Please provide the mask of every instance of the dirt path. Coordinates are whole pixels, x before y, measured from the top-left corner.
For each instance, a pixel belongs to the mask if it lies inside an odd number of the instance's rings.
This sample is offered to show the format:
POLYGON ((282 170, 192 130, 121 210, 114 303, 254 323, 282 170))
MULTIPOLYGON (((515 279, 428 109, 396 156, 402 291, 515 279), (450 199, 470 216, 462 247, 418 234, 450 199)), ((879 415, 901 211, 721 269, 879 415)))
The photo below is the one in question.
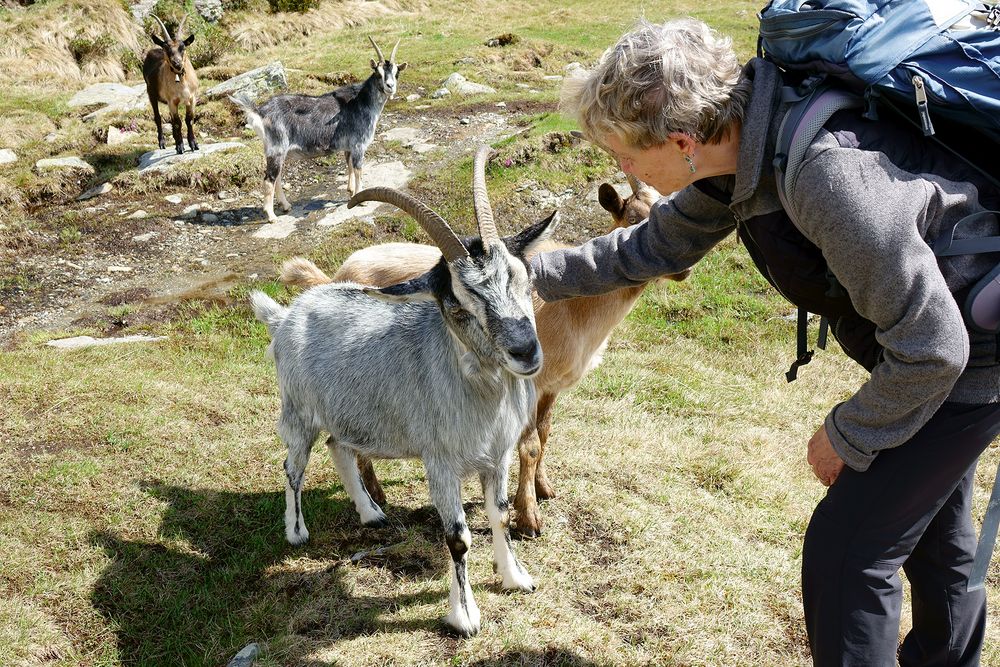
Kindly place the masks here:
MULTIPOLYGON (((208 194, 185 188, 125 199, 113 191, 99 198, 35 212, 41 223, 22 243, 13 240, 12 275, 26 276, 28 284, 10 289, 0 311, 0 342, 11 340, 20 332, 42 329, 55 332, 86 327, 110 336, 120 329, 169 318, 184 300, 226 301, 229 288, 249 278, 274 276, 277 258, 297 253, 307 254, 346 216, 346 173, 340 160, 310 161, 293 164, 286 176, 286 192, 293 205, 292 215, 275 224, 265 223, 259 188, 208 194), (69 211, 75 211, 80 237, 62 244, 55 226, 44 224, 69 211), (147 217, 130 217, 142 210, 147 217)), ((386 114, 379 125, 378 137, 366 157, 366 186, 387 179, 392 185, 403 186, 407 177, 434 172, 471 153, 483 142, 492 142, 522 130, 514 121, 527 109, 489 107, 460 113, 426 111, 386 114), (403 139, 391 142, 382 138, 385 133, 403 139)), ((563 225, 559 237, 577 241, 601 230, 578 229, 566 221, 594 219, 596 204, 582 196, 563 203, 563 225)), ((370 211, 360 219, 371 223, 370 211)))

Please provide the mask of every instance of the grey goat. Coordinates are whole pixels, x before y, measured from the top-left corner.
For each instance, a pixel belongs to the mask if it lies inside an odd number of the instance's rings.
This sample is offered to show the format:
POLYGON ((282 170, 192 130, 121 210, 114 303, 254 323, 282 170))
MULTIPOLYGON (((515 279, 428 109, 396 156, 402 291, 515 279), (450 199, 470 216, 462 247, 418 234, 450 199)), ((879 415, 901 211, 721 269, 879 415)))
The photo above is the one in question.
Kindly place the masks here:
POLYGON ((550 236, 558 217, 556 213, 511 237, 498 237, 485 187, 484 165, 490 149, 484 146, 477 152, 473 171, 475 212, 481 238, 460 240, 441 217, 408 195, 388 188, 367 189, 350 198, 349 207, 370 199, 393 204, 417 219, 444 255, 429 271, 409 281, 380 289, 348 283, 322 285, 306 291, 285 308, 259 291, 250 295, 257 318, 266 324, 273 338, 269 351, 275 361, 282 404, 277 431, 287 447, 285 533, 290 544, 308 540, 300 503, 305 467, 320 430, 329 432, 328 447, 343 484, 365 525, 382 525, 387 517, 367 492, 355 461, 356 454, 374 458, 420 458, 424 463, 431 499, 441 518, 451 561, 450 612, 444 621, 464 637, 477 633, 481 617, 469 584, 466 558, 472 541, 461 499, 462 478, 479 475, 492 532, 494 563, 504 589, 534 590, 533 580, 516 559, 509 538, 508 468, 513 447, 527 424, 536 397, 531 379, 541 369, 542 353, 535 327, 530 269, 524 257, 550 236))
POLYGON ((281 206, 286 213, 292 207, 283 193, 281 181, 287 158, 312 158, 344 150, 348 169, 348 192, 350 197, 360 191, 364 153, 374 138, 376 125, 386 101, 395 95, 398 75, 407 67, 407 63, 394 64, 398 40, 387 60, 373 38, 369 38, 379 58, 370 61, 373 72, 362 84, 343 87, 321 96, 294 95, 276 96, 257 108, 247 97, 234 96, 229 98, 245 111, 248 122, 262 140, 266 159, 264 183, 264 209, 269 221, 275 221, 274 200, 276 192, 281 206))

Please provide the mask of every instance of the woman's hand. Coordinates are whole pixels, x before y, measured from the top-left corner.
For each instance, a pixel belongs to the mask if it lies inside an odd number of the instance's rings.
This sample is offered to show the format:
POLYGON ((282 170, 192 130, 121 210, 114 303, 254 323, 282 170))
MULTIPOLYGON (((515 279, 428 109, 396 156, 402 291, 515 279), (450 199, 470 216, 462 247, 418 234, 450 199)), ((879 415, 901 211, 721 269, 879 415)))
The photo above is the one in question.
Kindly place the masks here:
POLYGON ((812 437, 808 444, 807 460, 817 478, 826 486, 830 486, 835 482, 845 465, 843 461, 833 448, 823 425, 812 437))

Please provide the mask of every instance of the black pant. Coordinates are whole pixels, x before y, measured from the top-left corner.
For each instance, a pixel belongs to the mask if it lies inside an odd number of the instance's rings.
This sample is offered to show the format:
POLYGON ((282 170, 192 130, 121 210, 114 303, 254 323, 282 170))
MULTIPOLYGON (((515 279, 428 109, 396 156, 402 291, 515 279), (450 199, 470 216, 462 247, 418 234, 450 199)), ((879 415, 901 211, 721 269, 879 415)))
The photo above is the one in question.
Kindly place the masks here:
POLYGON ((912 587, 913 627, 898 650, 898 661, 903 667, 978 666, 985 630, 986 608, 985 591, 967 592, 966 587, 977 542, 970 511, 976 459, 1000 431, 1000 404, 978 405, 946 403, 912 439, 898 448, 882 451, 864 474, 846 468, 817 507, 807 529, 803 551, 803 598, 807 630, 815 666, 845 665, 871 667, 896 666, 902 592, 898 571, 902 567, 912 587))

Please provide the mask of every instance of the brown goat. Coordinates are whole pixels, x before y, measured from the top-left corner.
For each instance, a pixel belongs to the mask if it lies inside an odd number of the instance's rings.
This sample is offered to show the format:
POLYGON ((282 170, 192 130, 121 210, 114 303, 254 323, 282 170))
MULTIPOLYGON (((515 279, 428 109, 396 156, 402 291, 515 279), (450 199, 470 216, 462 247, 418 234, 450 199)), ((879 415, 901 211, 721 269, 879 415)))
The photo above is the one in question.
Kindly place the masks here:
POLYGON ((181 103, 186 107, 185 117, 189 148, 194 151, 199 149, 193 130, 194 111, 199 90, 198 80, 185 48, 194 41, 194 34, 182 39, 183 29, 188 17, 184 16, 173 37, 159 18, 153 17, 161 26, 165 39, 160 39, 156 34, 150 36, 157 46, 146 53, 143 64, 143 74, 156 125, 159 149, 165 149, 165 143, 159 106, 161 102, 168 105, 173 136, 177 154, 184 153, 179 110, 181 103))
MULTIPOLYGON (((553 498, 555 493, 544 468, 543 458, 551 426, 551 411, 559 393, 574 386, 584 375, 599 364, 610 333, 625 318, 645 287, 637 286, 601 295, 546 303, 535 297, 536 328, 543 352, 543 368, 534 379, 537 396, 535 414, 518 442, 520 473, 514 504, 516 512, 515 528, 522 536, 535 537, 542 533, 542 519, 537 500, 553 498)), ((440 259, 440 250, 431 246, 408 243, 389 243, 359 250, 349 257, 331 279, 311 262, 302 258, 289 259, 283 266, 280 280, 285 283, 306 287, 333 282, 352 282, 380 287, 398 283, 429 270, 440 259)), ((623 200, 612 185, 602 184, 599 189, 599 202, 613 217, 612 229, 636 224, 647 217, 651 206, 660 196, 654 189, 630 178, 633 193, 623 200)), ((358 462, 366 488, 377 503, 385 503, 385 495, 369 460, 359 457, 358 462)), ((566 246, 548 240, 539 253, 566 246)), ((668 279, 682 280, 690 274, 689 270, 668 279)))

